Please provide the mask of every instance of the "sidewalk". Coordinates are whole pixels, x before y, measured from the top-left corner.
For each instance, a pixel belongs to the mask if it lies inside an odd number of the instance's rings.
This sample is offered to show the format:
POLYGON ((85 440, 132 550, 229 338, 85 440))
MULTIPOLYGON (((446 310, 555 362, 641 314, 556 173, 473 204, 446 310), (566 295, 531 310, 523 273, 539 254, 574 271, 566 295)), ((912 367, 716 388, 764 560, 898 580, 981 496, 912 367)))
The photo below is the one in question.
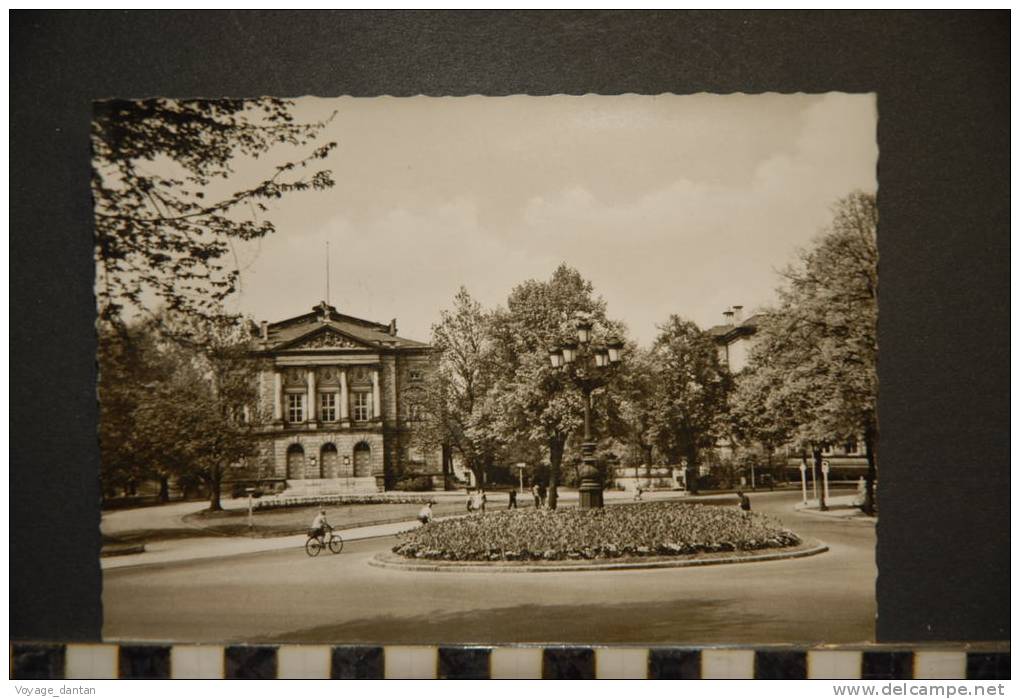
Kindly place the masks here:
POLYGON ((825 511, 819 510, 820 502, 816 499, 811 499, 794 505, 794 510, 807 514, 843 520, 853 520, 874 523, 876 518, 867 516, 854 504, 857 494, 838 496, 828 498, 826 502, 829 509, 825 511))
MULTIPOLYGON (((142 553, 100 558, 101 568, 107 570, 194 560, 210 559, 288 549, 302 549, 307 539, 305 534, 291 536, 267 538, 219 537, 196 538, 154 542, 146 545, 146 550, 142 553)), ((416 528, 420 524, 414 520, 394 523, 338 530, 345 542, 393 535, 416 528)))

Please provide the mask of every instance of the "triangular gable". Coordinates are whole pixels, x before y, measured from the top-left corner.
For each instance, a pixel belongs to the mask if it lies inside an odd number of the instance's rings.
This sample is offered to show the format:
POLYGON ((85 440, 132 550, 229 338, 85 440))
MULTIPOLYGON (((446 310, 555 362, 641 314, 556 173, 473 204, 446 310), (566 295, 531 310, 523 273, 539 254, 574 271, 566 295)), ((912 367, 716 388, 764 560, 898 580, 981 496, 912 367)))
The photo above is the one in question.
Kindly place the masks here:
POLYGON ((329 349, 369 349, 376 350, 377 348, 370 344, 354 338, 331 327, 323 327, 315 329, 276 348, 282 350, 329 349))

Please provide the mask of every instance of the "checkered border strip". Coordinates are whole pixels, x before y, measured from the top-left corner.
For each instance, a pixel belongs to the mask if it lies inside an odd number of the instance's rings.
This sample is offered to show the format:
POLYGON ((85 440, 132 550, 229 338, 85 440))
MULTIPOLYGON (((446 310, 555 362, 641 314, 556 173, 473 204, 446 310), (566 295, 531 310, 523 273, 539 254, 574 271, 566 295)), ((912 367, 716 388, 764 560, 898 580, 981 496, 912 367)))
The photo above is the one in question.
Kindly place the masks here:
POLYGON ((461 679, 831 679, 957 679, 994 680, 1010 678, 1009 651, 866 649, 753 649, 669 647, 640 648, 559 646, 548 647, 253 645, 64 644, 15 643, 11 645, 11 679, 399 679, 422 678, 461 679))

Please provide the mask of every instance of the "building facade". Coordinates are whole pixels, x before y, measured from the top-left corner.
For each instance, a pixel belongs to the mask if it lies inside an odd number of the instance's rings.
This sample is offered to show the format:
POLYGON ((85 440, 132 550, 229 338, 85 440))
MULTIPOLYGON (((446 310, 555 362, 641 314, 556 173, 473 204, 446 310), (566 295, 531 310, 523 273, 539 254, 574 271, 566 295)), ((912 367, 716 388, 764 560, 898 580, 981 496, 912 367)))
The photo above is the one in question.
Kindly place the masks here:
POLYGON ((743 306, 738 305, 726 310, 723 315, 724 321, 721 325, 712 326, 708 331, 715 341, 720 362, 733 374, 737 374, 747 366, 751 350, 754 345, 759 317, 756 313, 745 319, 743 315, 743 306))
POLYGON ((274 323, 262 322, 255 332, 254 354, 263 361, 258 377, 260 469, 262 476, 285 481, 287 491, 321 494, 381 492, 410 475, 431 480, 432 487, 441 489, 444 485, 442 450, 424 451, 415 447, 410 436, 422 411, 424 382, 433 367, 431 347, 425 343, 397 336, 396 319, 385 325, 340 313, 324 301, 311 312, 274 323))

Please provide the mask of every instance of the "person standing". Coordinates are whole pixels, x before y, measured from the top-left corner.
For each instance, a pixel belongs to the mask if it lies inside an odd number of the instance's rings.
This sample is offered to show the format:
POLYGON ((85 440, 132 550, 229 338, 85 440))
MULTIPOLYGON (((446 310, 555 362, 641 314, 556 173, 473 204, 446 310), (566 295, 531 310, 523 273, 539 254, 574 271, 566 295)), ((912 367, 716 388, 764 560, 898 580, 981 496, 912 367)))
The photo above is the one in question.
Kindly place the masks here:
POLYGON ((539 485, 539 495, 540 505, 544 507, 546 503, 547 490, 544 483, 539 485))
POLYGON ((736 493, 739 499, 739 506, 741 510, 746 511, 751 511, 751 506, 749 497, 740 490, 736 493))
POLYGON ((486 509, 487 497, 485 493, 484 489, 479 489, 478 508, 483 515, 486 509))
POLYGON ((429 524, 432 520, 433 516, 432 511, 432 502, 428 502, 419 512, 418 516, 418 520, 423 526, 429 524))
POLYGON ((531 490, 533 496, 535 509, 541 508, 541 494, 540 487, 538 483, 534 483, 531 490))
POLYGON ((517 493, 515 489, 511 488, 509 492, 508 509, 517 509, 517 493))

